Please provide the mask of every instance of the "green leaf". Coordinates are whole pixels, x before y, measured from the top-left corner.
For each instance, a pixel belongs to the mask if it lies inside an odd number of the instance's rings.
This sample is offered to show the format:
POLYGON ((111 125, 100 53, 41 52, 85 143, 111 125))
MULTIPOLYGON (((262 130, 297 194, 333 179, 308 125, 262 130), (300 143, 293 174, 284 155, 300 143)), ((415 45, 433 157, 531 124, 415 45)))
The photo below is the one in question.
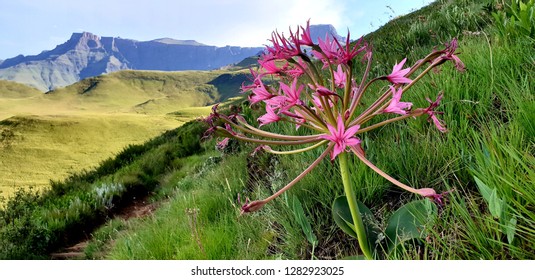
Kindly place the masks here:
POLYGON ((352 222, 353 222, 348 204, 345 196, 340 196, 334 200, 332 208, 332 212, 335 222, 338 226, 343 231, 347 234, 355 238, 359 238, 358 237, 352 222))
POLYGON ((513 242, 516 230, 516 226, 517 222, 516 218, 512 217, 508 222, 506 229, 506 232, 509 245, 510 244, 513 242))
POLYGON ((488 203, 489 205, 489 210, 491 214, 494 218, 499 218, 502 216, 502 212, 504 208, 503 201, 503 200, 499 198, 496 188, 492 190, 488 203))
POLYGON ((437 207, 429 200, 425 199, 411 202, 403 206, 396 211, 389 220, 385 231, 385 235, 387 238, 387 243, 388 251, 391 252, 401 244, 410 240, 421 238, 425 235, 425 230, 434 224, 437 214, 437 207))
POLYGON ((520 6, 520 11, 526 11, 528 7, 525 3, 521 2, 519 2, 520 6))
MULTIPOLYGON (((357 235, 346 196, 340 196, 334 200, 332 208, 333 217, 337 225, 346 233, 353 237, 358 239, 357 235)), ((366 233, 369 245, 372 249, 376 247, 377 239, 380 231, 377 227, 377 222, 372 213, 363 203, 357 200, 357 204, 362 218, 366 233)))
POLYGON ((485 201, 487 202, 489 210, 491 214, 494 218, 499 218, 501 219, 504 213, 505 207, 506 209, 505 201, 500 198, 497 192, 497 188, 491 188, 484 184, 478 177, 474 176, 475 181, 480 192, 485 201))
POLYGON ((292 207, 294 215, 296 219, 296 220, 301 227, 309 243, 313 245, 314 247, 317 243, 317 238, 313 232, 310 223, 307 218, 304 212, 304 210, 301 203, 295 195, 292 200, 292 207))
POLYGON ((492 189, 482 182, 478 177, 474 176, 474 179, 481 194, 484 199, 488 204, 490 200, 490 196, 492 192, 492 189))

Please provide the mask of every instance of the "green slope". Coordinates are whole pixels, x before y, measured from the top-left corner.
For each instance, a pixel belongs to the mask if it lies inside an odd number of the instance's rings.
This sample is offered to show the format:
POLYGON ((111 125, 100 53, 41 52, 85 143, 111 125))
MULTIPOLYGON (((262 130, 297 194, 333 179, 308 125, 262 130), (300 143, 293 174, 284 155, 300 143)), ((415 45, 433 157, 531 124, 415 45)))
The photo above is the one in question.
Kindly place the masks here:
POLYGON ((9 98, 12 99, 17 99, 22 98, 33 97, 41 94, 42 93, 35 88, 18 83, 4 80, 0 80, 0 100, 9 98))

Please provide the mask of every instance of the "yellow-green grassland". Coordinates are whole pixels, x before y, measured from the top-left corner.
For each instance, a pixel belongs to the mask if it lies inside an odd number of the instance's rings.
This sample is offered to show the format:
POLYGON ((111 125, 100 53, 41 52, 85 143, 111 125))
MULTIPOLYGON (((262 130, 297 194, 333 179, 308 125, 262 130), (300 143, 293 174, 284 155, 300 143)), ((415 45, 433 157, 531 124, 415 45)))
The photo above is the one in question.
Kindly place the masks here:
POLYGON ((60 180, 73 173, 92 168, 130 144, 139 144, 165 131, 179 126, 185 122, 207 114, 212 103, 220 101, 229 97, 228 92, 238 92, 237 87, 245 77, 244 72, 211 71, 159 72, 147 71, 123 71, 86 79, 70 86, 43 93, 33 88, 12 82, 0 81, 0 196, 9 196, 16 188, 34 186, 38 188, 48 187, 50 180, 60 180))

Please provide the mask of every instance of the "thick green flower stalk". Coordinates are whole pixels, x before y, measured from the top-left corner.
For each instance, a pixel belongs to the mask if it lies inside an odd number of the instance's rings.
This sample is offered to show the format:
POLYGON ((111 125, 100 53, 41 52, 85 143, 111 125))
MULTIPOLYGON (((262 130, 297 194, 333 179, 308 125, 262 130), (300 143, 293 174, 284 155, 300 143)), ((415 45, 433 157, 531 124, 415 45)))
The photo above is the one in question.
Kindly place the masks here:
POLYGON ((226 137, 218 146, 225 146, 229 138, 259 144, 261 149, 274 154, 290 154, 304 152, 316 149, 323 149, 323 153, 292 181, 268 198, 245 203, 242 207, 242 213, 252 212, 258 210, 290 188, 318 165, 328 155, 333 162, 338 156, 343 184, 361 249, 367 258, 372 258, 372 254, 367 242, 352 186, 349 181, 349 170, 347 162, 347 154, 353 154, 373 170, 394 184, 407 191, 441 202, 441 195, 429 188, 416 189, 404 184, 382 171, 367 159, 359 138, 361 134, 394 122, 414 117, 425 116, 442 132, 447 131, 444 123, 437 116, 440 112, 435 111, 443 95, 440 93, 435 102, 428 99, 429 107, 413 109, 412 102, 401 101, 404 94, 416 83, 432 69, 448 61, 452 61, 460 72, 464 70, 464 65, 456 55, 457 42, 454 38, 444 49, 434 51, 410 67, 404 68, 406 59, 395 65, 390 74, 374 78, 369 77, 372 61, 372 51, 370 46, 361 39, 351 43, 349 32, 345 42, 339 42, 335 37, 318 38, 318 45, 313 42, 307 21, 307 26, 298 28, 295 32, 290 29, 290 37, 285 37, 277 32, 272 33, 271 43, 259 59, 260 68, 251 71, 253 78, 253 84, 241 86, 244 92, 250 92, 249 99, 251 104, 264 103, 266 114, 258 118, 259 127, 248 123, 244 118, 237 114, 227 116, 217 112, 217 105, 206 121, 212 125, 208 133, 215 132, 226 137), (314 133, 306 136, 285 135, 264 131, 259 128, 274 122, 287 122, 295 125, 297 129, 306 127, 314 133), (385 82, 389 84, 385 92, 379 92, 376 101, 361 109, 361 99, 373 83, 385 82), (278 145, 300 146, 300 148, 287 151, 279 151, 271 148, 278 145), (356 63, 365 63, 365 69, 360 79, 356 78, 357 74, 355 68, 356 63), (264 82, 264 77, 275 77, 276 83, 268 84, 264 82), (216 119, 224 121, 224 126, 213 126, 216 119), (383 116, 381 121, 372 122, 375 116, 383 116), (321 71, 329 73, 327 78, 322 75, 321 71))

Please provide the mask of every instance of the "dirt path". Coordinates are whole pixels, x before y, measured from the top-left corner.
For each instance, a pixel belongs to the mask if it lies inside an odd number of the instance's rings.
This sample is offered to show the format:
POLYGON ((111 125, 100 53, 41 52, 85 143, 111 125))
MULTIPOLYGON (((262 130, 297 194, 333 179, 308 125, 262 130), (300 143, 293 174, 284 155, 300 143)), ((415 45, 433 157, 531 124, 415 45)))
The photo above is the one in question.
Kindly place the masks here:
MULTIPOLYGON (((159 205, 159 202, 152 203, 148 203, 147 198, 142 200, 134 200, 130 205, 125 207, 117 212, 112 219, 121 219, 125 221, 134 218, 146 217, 152 215, 159 205)), ((80 241, 80 242, 74 245, 63 249, 49 255, 52 260, 77 260, 84 259, 85 255, 84 251, 88 245, 91 238, 80 241)))

